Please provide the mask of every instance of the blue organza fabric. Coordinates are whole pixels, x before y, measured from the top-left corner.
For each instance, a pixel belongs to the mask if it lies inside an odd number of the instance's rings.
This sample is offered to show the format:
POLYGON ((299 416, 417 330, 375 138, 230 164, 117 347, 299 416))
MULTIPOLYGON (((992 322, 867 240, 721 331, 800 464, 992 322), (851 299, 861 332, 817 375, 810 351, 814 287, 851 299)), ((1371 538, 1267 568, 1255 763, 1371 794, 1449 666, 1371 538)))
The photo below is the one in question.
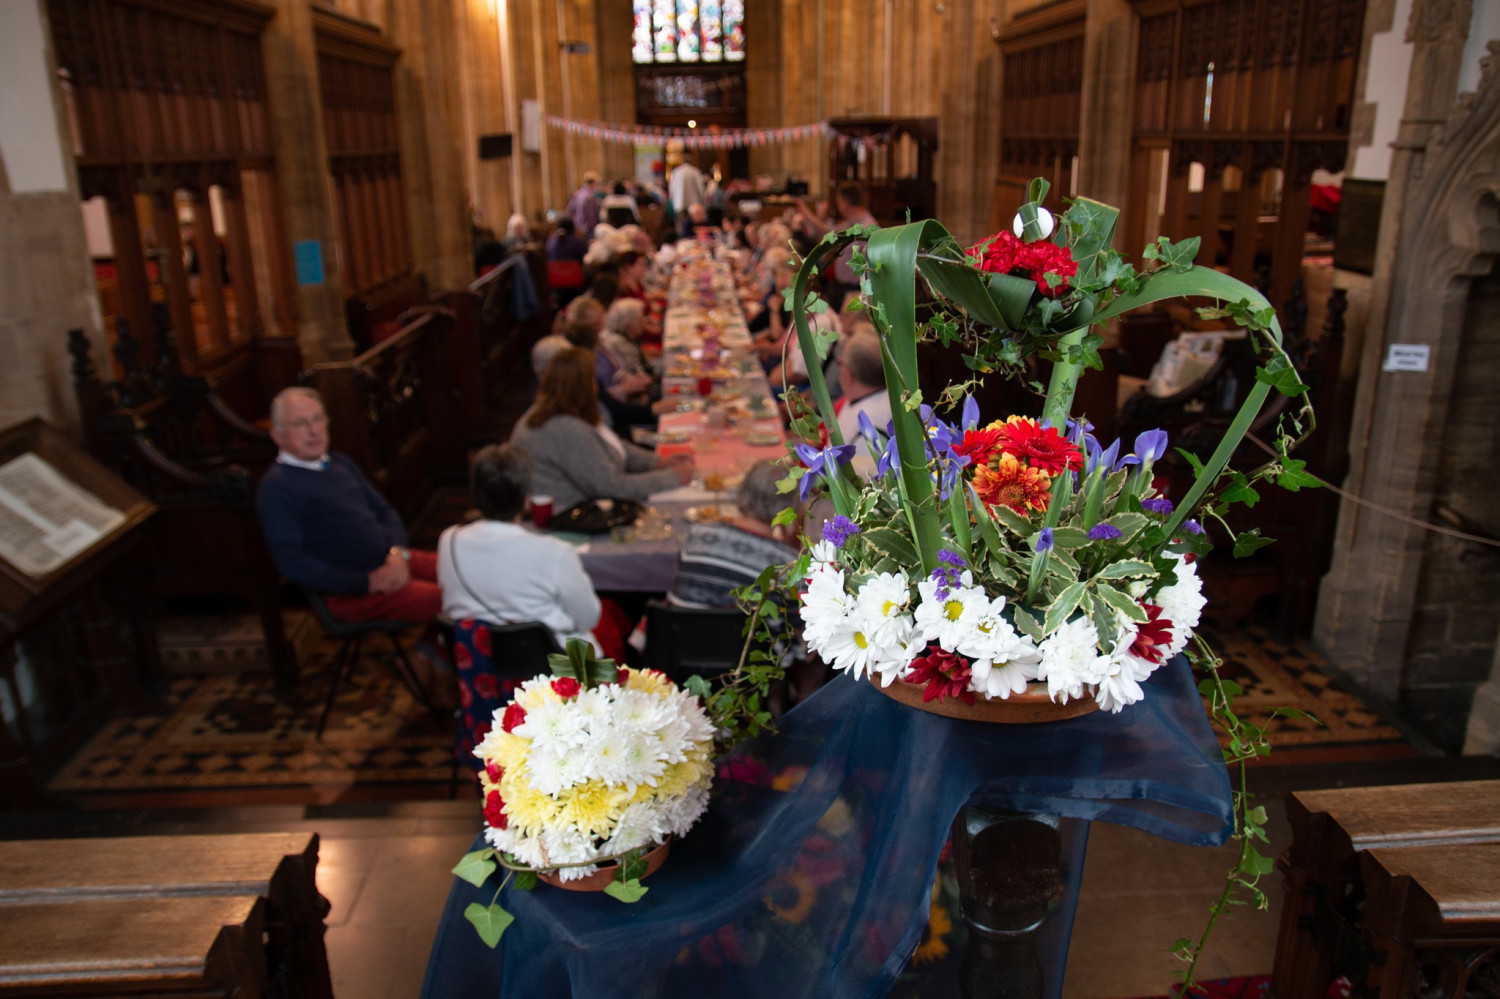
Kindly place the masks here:
POLYGON ((489 904, 499 877, 480 888, 455 880, 430 957, 422 995, 431 999, 490 996, 642 999, 661 996, 768 997, 772 999, 884 996, 922 936, 940 853, 958 810, 968 801, 1061 816, 1064 820, 1064 896, 1044 926, 1040 948, 1051 994, 1059 993, 1089 820, 1111 821, 1190 845, 1219 845, 1231 832, 1231 799, 1227 773, 1185 660, 1180 657, 1158 670, 1146 685, 1148 698, 1116 715, 1101 713, 1044 725, 999 725, 956 721, 901 706, 867 684, 837 678, 781 719, 779 733, 746 743, 724 763, 705 819, 680 841, 639 902, 628 906, 601 894, 573 893, 542 886, 532 892, 504 891, 499 902, 517 918, 492 952, 462 915, 467 904, 489 904))

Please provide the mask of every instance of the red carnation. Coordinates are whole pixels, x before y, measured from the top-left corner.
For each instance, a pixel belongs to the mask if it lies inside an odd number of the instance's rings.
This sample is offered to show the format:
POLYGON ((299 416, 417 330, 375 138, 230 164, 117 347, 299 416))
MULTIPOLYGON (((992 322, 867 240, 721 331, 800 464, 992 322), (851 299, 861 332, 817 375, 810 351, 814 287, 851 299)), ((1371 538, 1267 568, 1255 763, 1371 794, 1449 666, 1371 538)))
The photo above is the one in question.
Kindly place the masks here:
POLYGON ((504 803, 498 790, 491 790, 487 796, 484 806, 484 818, 489 826, 502 830, 508 829, 508 822, 504 809, 504 803))
POLYGON ((977 260, 977 265, 980 270, 993 273, 1008 273, 1023 262, 1026 246, 1009 231, 1001 231, 988 239, 969 248, 968 255, 972 260, 977 260))
POLYGON ((526 711, 518 704, 513 702, 505 709, 502 720, 502 728, 507 734, 526 721, 526 711))
POLYGON ((1068 249, 1044 240, 1039 240, 1026 246, 1026 256, 1023 263, 1042 294, 1055 298, 1065 293, 1069 287, 1069 280, 1077 274, 1077 265, 1068 249), (1061 279, 1055 286, 1049 285, 1045 276, 1049 271, 1061 279))
POLYGON ((923 697, 924 703, 955 695, 971 706, 975 702, 974 693, 967 688, 971 673, 969 660, 937 647, 929 646, 928 655, 913 660, 906 678, 908 682, 927 685, 923 697))
POLYGON ((577 695, 580 688, 579 682, 575 679, 570 677, 561 677, 551 681, 552 690, 565 700, 577 695))
POLYGON ((503 769, 492 761, 486 761, 485 766, 486 774, 492 784, 499 784, 503 777, 503 769))
POLYGON ((1172 622, 1168 619, 1162 619, 1163 607, 1143 602, 1139 605, 1148 613, 1148 621, 1139 625, 1129 653, 1141 659, 1159 665, 1163 660, 1166 649, 1172 641, 1172 622))
POLYGON ((1050 474, 1057 474, 1065 468, 1078 471, 1083 467, 1082 451, 1051 426, 1044 428, 1031 418, 1013 417, 999 428, 999 447, 1002 452, 1025 459, 1030 467, 1042 469, 1050 474))

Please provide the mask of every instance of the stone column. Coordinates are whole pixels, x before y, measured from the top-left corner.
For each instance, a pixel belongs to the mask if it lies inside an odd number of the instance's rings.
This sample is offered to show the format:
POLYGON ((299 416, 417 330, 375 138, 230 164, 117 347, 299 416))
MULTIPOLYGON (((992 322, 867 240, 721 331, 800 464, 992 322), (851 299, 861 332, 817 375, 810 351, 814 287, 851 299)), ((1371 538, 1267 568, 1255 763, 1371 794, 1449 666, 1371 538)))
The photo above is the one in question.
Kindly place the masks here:
POLYGON ((271 131, 276 155, 276 173, 289 253, 297 242, 314 239, 321 245, 324 272, 322 284, 296 286, 295 292, 298 341, 304 365, 353 357, 354 349, 344 322, 342 278, 336 251, 337 237, 328 181, 328 160, 317 75, 317 61, 311 6, 304 0, 269 0, 278 12, 268 25, 263 37, 271 131))
MULTIPOLYGON (((1134 83, 1137 43, 1137 20, 1128 0, 1089 0, 1085 24, 1077 184, 1078 192, 1103 203, 1124 207, 1127 203, 1131 154, 1134 83)), ((1130 253, 1138 252, 1140 247, 1120 247, 1116 247, 1130 253)))

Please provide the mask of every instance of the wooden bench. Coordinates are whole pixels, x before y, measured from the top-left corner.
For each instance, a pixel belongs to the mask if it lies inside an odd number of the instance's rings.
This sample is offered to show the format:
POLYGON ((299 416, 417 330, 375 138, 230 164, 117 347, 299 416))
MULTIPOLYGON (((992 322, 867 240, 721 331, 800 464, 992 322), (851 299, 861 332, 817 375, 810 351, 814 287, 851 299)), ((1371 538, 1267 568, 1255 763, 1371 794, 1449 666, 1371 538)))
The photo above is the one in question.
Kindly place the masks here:
POLYGON ((1282 859, 1286 892, 1272 987, 1278 998, 1323 997, 1334 978, 1344 975, 1366 995, 1388 998, 1421 995, 1463 996, 1477 975, 1489 975, 1492 989, 1500 980, 1500 964, 1495 961, 1500 944, 1500 780, 1300 792, 1288 796, 1288 816, 1294 843, 1282 859))
POLYGON ((328 903, 315 888, 318 836, 309 832, 0 842, 0 996, 234 996, 240 999, 274 996, 331 999, 332 991, 323 936, 328 903))

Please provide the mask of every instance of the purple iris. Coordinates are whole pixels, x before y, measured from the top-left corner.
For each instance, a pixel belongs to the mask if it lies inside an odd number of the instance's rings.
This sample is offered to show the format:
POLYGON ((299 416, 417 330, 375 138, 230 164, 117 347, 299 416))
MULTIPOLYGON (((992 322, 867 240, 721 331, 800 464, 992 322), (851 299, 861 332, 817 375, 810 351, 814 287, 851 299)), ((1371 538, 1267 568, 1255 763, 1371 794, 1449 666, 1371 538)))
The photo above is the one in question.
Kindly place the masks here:
POLYGON ((1076 446, 1081 446, 1085 436, 1090 434, 1096 428, 1085 417, 1078 420, 1068 419, 1066 426, 1066 439, 1076 446))
MULTIPOLYGON (((929 459, 937 461, 937 476, 940 499, 946 499, 951 491, 959 485, 963 468, 970 464, 969 456, 956 454, 954 445, 961 442, 963 436, 953 426, 935 417, 931 407, 922 405, 920 411, 929 459)), ((977 424, 978 415, 976 403, 973 416, 977 424)))
POLYGON ((794 445, 794 451, 808 470, 799 481, 799 497, 805 503, 808 499, 816 476, 820 474, 831 477, 837 474, 837 466, 848 463, 852 459, 856 445, 848 444, 835 446, 831 445, 821 450, 811 445, 798 443, 794 445))
POLYGON ((1101 523, 1087 531, 1087 538, 1092 541, 1107 540, 1115 540, 1122 537, 1122 532, 1117 528, 1112 525, 1105 523, 1101 523))
POLYGON ((881 449, 882 444, 880 436, 865 410, 860 410, 857 415, 859 433, 867 441, 871 453, 875 453, 881 449))
POLYGON ((823 534, 823 538, 831 542, 835 548, 841 549, 849 538, 862 532, 860 526, 849 518, 842 515, 836 515, 832 521, 825 522, 823 534))
POLYGON ((1040 553, 1050 551, 1054 546, 1054 533, 1052 528, 1048 527, 1044 527, 1040 532, 1038 539, 1035 545, 1035 551, 1040 553))
POLYGON ((960 425, 962 430, 970 430, 977 429, 980 417, 979 405, 972 395, 966 395, 962 411, 960 425))
POLYGON ((1165 430, 1159 429, 1154 429, 1143 432, 1136 438, 1134 453, 1142 463, 1155 462, 1165 455, 1168 444, 1168 436, 1165 430))
MULTIPOLYGON (((1121 442, 1117 440, 1104 450, 1097 440, 1087 434, 1083 439, 1085 454, 1084 478, 1091 476, 1096 469, 1104 468, 1105 474, 1110 474, 1122 467, 1125 461, 1116 462, 1121 442)), ((1130 460, 1128 455, 1126 461, 1130 460)))
POLYGON ((1192 519, 1188 519, 1183 522, 1182 526, 1190 533, 1197 535, 1203 534, 1204 530, 1200 523, 1192 519))
POLYGON ((1164 516, 1171 514, 1174 508, 1172 501, 1164 497, 1152 497, 1141 501, 1142 509, 1147 512, 1164 516))

